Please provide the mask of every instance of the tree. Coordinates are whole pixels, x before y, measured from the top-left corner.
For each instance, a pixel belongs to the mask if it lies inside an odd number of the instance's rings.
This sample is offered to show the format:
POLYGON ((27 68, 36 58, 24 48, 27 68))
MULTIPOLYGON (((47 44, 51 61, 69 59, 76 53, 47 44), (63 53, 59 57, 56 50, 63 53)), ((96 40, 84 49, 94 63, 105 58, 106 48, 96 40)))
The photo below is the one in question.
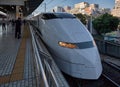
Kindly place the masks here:
POLYGON ((118 18, 111 15, 107 13, 105 14, 104 14, 98 17, 93 20, 93 24, 94 30, 95 28, 99 35, 100 33, 100 36, 103 32, 105 35, 105 33, 113 31, 117 29, 119 23, 119 19, 118 18))
POLYGON ((80 14, 73 14, 79 19, 80 19, 81 22, 85 25, 86 25, 86 16, 82 14, 78 13, 80 14))

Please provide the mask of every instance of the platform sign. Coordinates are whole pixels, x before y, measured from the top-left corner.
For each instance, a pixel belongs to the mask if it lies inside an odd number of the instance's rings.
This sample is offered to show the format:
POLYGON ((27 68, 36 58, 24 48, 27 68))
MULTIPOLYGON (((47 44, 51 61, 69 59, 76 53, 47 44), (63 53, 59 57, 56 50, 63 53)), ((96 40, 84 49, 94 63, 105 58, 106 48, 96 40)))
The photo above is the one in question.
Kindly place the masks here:
POLYGON ((24 1, 26 0, 0 0, 0 5, 24 5, 24 1))

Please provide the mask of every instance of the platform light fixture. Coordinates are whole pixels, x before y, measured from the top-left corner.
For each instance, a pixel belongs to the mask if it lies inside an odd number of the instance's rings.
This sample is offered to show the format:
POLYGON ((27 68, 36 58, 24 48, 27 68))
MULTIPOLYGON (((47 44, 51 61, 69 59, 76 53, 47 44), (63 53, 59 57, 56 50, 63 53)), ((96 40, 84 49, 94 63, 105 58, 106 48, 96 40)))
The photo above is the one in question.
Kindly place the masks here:
POLYGON ((13 9, 14 9, 13 5, 12 8, 13 9))

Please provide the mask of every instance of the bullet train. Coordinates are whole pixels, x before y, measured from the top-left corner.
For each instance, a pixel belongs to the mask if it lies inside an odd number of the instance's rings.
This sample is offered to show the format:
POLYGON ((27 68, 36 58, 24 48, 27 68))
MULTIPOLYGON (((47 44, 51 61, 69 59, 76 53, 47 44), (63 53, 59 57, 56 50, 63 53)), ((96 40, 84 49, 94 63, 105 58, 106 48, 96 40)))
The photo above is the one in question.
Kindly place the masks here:
POLYGON ((56 63, 61 70, 62 71, 67 74, 73 77, 78 78, 85 79, 94 80, 99 78, 102 72, 102 68, 100 56, 98 51, 97 47, 93 38, 89 32, 86 28, 80 21, 80 20, 73 15, 68 13, 41 13, 41 14, 32 18, 32 23, 38 28, 42 39, 47 46, 50 50, 56 63))

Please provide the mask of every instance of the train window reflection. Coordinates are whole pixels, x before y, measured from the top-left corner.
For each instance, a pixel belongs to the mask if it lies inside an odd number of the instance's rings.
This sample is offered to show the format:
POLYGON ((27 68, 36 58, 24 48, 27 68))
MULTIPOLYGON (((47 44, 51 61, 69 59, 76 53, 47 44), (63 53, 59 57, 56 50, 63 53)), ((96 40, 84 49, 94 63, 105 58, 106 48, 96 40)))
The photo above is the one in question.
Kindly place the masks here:
POLYGON ((74 15, 66 13, 65 14, 61 13, 43 13, 41 16, 42 19, 47 19, 45 20, 50 19, 63 18, 76 18, 74 15))
POLYGON ((91 48, 95 46, 93 42, 94 41, 87 41, 89 42, 85 42, 75 43, 78 47, 80 49, 91 48))

